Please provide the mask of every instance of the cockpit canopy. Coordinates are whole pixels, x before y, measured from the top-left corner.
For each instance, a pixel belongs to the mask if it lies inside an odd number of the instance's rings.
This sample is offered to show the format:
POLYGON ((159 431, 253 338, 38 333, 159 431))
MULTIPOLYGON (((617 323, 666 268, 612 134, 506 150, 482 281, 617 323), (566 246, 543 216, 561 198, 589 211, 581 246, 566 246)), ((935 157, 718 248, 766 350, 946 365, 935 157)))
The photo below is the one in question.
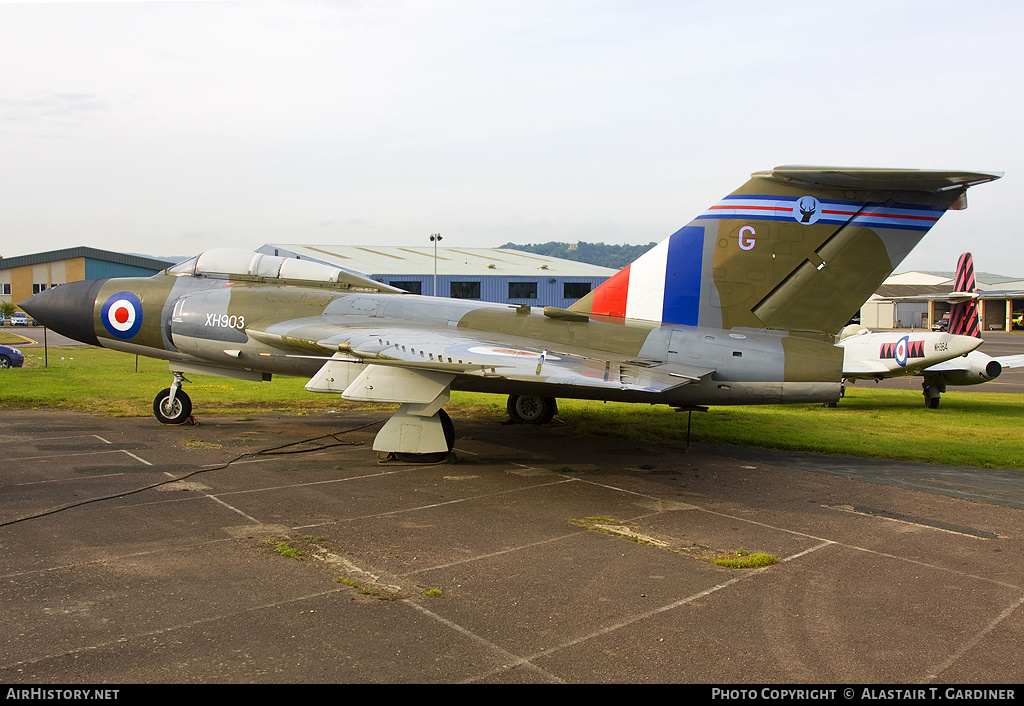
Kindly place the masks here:
POLYGON ((364 275, 340 268, 311 261, 269 255, 239 249, 221 248, 207 251, 167 269, 168 274, 179 276, 204 276, 238 278, 249 280, 282 280, 290 282, 335 284, 345 288, 401 293, 403 290, 375 281, 364 275))

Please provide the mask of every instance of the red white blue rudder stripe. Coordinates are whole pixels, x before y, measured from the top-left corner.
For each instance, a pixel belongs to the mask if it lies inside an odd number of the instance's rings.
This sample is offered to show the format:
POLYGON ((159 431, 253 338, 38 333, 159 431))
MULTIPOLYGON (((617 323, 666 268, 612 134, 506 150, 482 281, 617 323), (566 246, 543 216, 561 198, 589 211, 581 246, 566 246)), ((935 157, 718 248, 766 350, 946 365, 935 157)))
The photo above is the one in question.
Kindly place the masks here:
POLYGON ((591 313, 625 318, 693 325, 698 324, 703 264, 704 226, 686 226, 656 246, 595 290, 591 313))

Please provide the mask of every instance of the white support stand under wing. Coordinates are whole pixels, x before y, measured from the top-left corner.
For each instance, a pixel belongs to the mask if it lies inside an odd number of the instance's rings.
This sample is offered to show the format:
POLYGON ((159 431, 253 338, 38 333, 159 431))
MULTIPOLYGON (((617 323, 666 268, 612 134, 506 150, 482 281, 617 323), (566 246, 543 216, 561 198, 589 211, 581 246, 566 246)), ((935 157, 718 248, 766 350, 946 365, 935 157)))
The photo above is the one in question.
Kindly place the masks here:
POLYGON ((388 403, 402 403, 400 407, 375 437, 373 447, 375 451, 415 454, 446 453, 451 450, 440 415, 440 409, 450 400, 450 385, 455 376, 451 374, 397 367, 369 364, 344 391, 343 397, 348 400, 388 403))
POLYGON ((343 398, 354 401, 385 403, 397 403, 402 404, 375 437, 373 449, 381 452, 412 454, 447 454, 451 449, 450 426, 447 434, 440 410, 450 400, 450 385, 455 376, 451 374, 392 366, 365 364, 340 355, 327 361, 321 369, 305 386, 307 390, 315 392, 341 393, 343 398))
POLYGON ((421 416, 410 410, 410 405, 402 405, 379 431, 374 440, 373 447, 374 451, 408 454, 429 454, 440 453, 447 454, 451 449, 439 413, 429 417, 421 416))

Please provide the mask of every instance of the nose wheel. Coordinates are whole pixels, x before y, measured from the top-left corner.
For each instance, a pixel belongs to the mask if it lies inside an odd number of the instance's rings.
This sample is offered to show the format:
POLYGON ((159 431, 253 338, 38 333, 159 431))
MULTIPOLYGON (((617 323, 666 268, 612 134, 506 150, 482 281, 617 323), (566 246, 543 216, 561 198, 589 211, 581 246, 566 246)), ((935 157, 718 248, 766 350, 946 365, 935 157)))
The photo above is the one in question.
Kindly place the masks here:
POLYGON ((162 424, 173 425, 179 425, 184 424, 192 420, 192 403, 190 398, 181 388, 181 382, 188 382, 181 373, 175 372, 172 386, 161 391, 155 398, 153 404, 154 415, 162 424))

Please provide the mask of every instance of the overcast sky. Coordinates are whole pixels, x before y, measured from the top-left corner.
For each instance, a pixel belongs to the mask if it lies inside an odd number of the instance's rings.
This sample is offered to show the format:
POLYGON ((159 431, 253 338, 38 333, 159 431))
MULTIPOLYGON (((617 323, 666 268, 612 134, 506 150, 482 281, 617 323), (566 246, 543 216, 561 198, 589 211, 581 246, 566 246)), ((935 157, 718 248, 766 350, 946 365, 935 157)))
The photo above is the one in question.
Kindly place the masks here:
POLYGON ((929 0, 799 1, 496 0, 205 2, 0 2, 0 255, 11 256, 80 245, 160 256, 188 256, 212 247, 256 248, 265 243, 429 245, 429 233, 441 232, 446 246, 494 247, 507 242, 583 241, 634 244, 662 240, 756 172, 782 163, 1004 171, 1005 178, 969 191, 970 210, 948 213, 899 269, 952 270, 961 251, 973 251, 977 270, 1024 277, 1024 245, 1015 212, 1024 178, 1021 33, 1024 3, 929 0))

